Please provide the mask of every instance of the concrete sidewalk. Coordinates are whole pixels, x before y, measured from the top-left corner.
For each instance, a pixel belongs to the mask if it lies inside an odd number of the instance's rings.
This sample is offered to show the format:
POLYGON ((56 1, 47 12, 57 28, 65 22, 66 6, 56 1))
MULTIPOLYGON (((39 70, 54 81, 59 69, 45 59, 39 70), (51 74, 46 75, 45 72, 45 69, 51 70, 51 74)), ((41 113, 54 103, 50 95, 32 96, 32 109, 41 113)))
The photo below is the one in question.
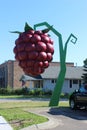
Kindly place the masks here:
POLYGON ((9 123, 1 116, 0 117, 0 130, 13 130, 13 128, 9 125, 11 124, 7 124, 9 123))

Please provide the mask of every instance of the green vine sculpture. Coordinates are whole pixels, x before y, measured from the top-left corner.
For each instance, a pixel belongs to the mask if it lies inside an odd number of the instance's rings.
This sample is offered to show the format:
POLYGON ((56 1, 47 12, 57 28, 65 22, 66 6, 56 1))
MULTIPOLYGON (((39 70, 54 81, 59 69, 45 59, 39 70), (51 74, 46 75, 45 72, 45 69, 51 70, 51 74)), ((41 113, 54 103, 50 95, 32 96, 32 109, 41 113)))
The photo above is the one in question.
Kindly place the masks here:
POLYGON ((36 24, 35 23, 34 28, 36 31, 36 27, 43 26, 45 25, 46 27, 50 28, 51 31, 56 35, 57 35, 58 39, 59 46, 60 60, 60 70, 57 80, 56 84, 54 88, 54 90, 52 94, 51 100, 50 101, 49 106, 58 106, 61 92, 65 77, 66 71, 66 62, 65 64, 66 59, 67 47, 68 43, 71 42, 74 44, 76 43, 77 39, 73 34, 70 34, 70 35, 65 44, 64 49, 63 46, 62 35, 57 31, 52 27, 54 26, 50 26, 47 22, 43 22, 43 23, 36 24))

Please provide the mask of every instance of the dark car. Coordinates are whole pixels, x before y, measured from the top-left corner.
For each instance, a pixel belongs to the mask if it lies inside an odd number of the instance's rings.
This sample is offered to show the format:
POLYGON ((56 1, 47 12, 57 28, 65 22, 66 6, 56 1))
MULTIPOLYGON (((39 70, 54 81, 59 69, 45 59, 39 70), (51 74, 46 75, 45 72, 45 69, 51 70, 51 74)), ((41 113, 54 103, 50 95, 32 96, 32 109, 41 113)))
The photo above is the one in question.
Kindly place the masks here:
POLYGON ((83 89, 80 88, 80 89, 74 91, 70 96, 69 100, 69 104, 71 109, 75 109, 83 107, 87 108, 87 90, 83 89))

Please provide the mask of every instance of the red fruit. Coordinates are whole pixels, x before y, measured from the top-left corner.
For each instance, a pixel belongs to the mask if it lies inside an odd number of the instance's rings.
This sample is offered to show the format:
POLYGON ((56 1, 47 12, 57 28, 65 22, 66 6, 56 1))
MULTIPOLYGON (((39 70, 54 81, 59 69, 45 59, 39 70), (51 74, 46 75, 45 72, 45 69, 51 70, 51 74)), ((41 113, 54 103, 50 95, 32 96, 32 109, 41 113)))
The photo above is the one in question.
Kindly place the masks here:
POLYGON ((38 56, 38 52, 34 51, 28 53, 28 58, 31 60, 35 60, 38 56))
POLYGON ((19 66, 23 68, 26 68, 27 63, 26 60, 21 61, 19 62, 19 66))
POLYGON ((42 33, 42 31, 40 30, 36 31, 35 30, 35 34, 37 34, 41 35, 42 33))
POLYGON ((23 41, 26 42, 30 42, 32 37, 32 35, 30 34, 25 34, 23 37, 23 41))
POLYGON ((22 43, 17 45, 17 49, 20 53, 20 51, 24 51, 25 47, 25 44, 22 43))
POLYGON ((22 43, 23 41, 23 39, 19 38, 15 41, 15 43, 16 45, 22 43))
POLYGON ((29 68, 23 68, 23 70, 25 73, 26 74, 30 74, 31 76, 32 72, 32 67, 27 67, 29 68))
POLYGON ((34 72, 38 74, 38 75, 44 72, 44 68, 39 67, 37 68, 34 67, 34 72))
POLYGON ((42 67, 43 67, 43 62, 39 61, 35 62, 34 66, 35 68, 42 67))
POLYGON ((46 51, 47 47, 45 43, 40 41, 40 43, 39 41, 36 45, 36 50, 39 51, 46 51))
POLYGON ((15 46, 13 50, 15 54, 15 59, 19 61, 19 65, 23 70, 25 74, 33 76, 36 76, 44 72, 47 67, 49 66, 49 62, 51 62, 53 58, 53 56, 52 56, 54 52, 53 43, 52 39, 49 36, 46 32, 40 31, 36 31, 31 28, 27 26, 25 26, 25 32, 21 33, 18 38, 15 42, 15 46))
POLYGON ((27 53, 25 52, 19 52, 18 55, 18 59, 21 60, 26 60, 27 58, 27 53))
POLYGON ((46 35, 41 35, 41 41, 45 42, 46 43, 50 42, 49 41, 49 37, 46 35))
POLYGON ((49 37, 49 41, 53 46, 54 41, 50 38, 49 37))
POLYGON ((36 42, 41 41, 41 37, 37 34, 34 34, 31 39, 32 44, 33 43, 38 43, 36 42))
POLYGON ((33 60, 28 60, 27 63, 28 68, 29 67, 33 67, 35 63, 35 61, 33 60))
POLYGON ((17 46, 15 46, 13 50, 13 51, 16 55, 17 53, 18 49, 17 51, 17 46))
POLYGON ((30 30, 26 33, 33 35, 35 31, 34 30, 30 30))
POLYGON ((35 51, 35 44, 31 43, 27 43, 25 47, 25 51, 31 52, 29 51, 35 51))
POLYGON ((47 59, 47 55, 46 52, 40 52, 37 58, 38 61, 45 61, 47 59))
POLYGON ((47 53, 47 59, 49 62, 52 61, 52 54, 51 53, 47 53))
POLYGON ((43 64, 44 68, 48 68, 49 64, 49 62, 48 61, 44 61, 43 64))
POLYGON ((47 44, 47 52, 49 52, 53 54, 54 53, 54 49, 52 44, 48 43, 47 44))
POLYGON ((17 53, 15 55, 15 59, 20 62, 20 60, 17 53))

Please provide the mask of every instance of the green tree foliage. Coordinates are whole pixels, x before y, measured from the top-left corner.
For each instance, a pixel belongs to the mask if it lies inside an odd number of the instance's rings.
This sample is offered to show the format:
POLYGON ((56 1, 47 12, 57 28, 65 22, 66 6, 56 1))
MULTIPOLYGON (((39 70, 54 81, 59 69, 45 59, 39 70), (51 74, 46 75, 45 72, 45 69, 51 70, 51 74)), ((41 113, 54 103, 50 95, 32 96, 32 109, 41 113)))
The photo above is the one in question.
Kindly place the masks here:
POLYGON ((86 84, 87 84, 87 58, 82 62, 84 63, 83 68, 84 72, 82 76, 83 83, 86 84))

